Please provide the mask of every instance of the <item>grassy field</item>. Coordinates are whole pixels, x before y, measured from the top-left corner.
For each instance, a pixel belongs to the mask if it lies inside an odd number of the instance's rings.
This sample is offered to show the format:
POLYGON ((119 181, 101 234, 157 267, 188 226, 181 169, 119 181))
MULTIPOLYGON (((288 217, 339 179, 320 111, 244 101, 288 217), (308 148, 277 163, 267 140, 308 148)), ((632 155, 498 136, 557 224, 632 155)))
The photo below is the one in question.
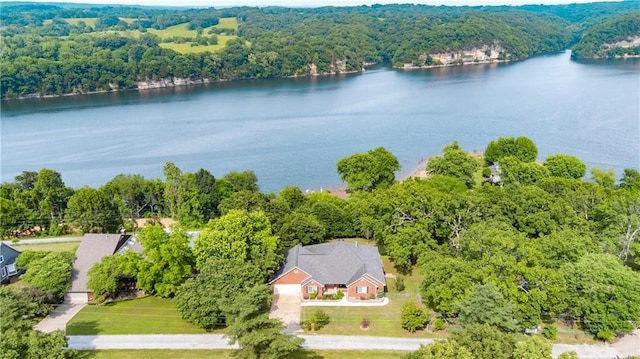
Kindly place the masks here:
POLYGON ((120 20, 130 25, 131 24, 135 21, 139 19, 135 18, 131 18, 119 17, 120 20))
POLYGON ((214 26, 214 27, 219 28, 233 29, 237 31, 238 29, 238 24, 237 20, 234 16, 233 18, 220 18, 219 23, 219 24, 214 26))
POLYGON ((97 18, 69 18, 64 20, 71 25, 78 25, 81 21, 85 23, 86 25, 90 27, 95 28, 96 22, 97 22, 97 18))
POLYGON ((39 251, 49 251, 60 252, 64 251, 75 252, 79 246, 80 242, 63 242, 61 243, 55 243, 33 244, 24 244, 12 245, 12 247, 20 251, 28 250, 39 251))
MULTIPOLYGON (((235 358, 232 351, 226 350, 101 350, 97 351, 80 351, 80 359, 173 359, 177 358, 186 359, 202 359, 206 358, 229 359, 235 358)), ((302 351, 291 356, 287 359, 389 359, 402 358, 406 353, 401 352, 381 351, 302 351)))
POLYGON ((123 334, 199 334, 206 333, 206 331, 183 320, 179 312, 170 300, 152 296, 104 305, 93 305, 85 307, 67 324, 67 335, 123 334))
MULTIPOLYGON (((398 293, 395 288, 395 279, 387 278, 388 297, 390 301, 388 305, 381 307, 302 307, 301 320, 305 320, 317 310, 322 309, 330 318, 330 323, 317 333, 322 334, 381 336, 421 338, 428 337, 444 338, 445 334, 437 334, 425 332, 410 333, 401 328, 400 320, 401 308, 404 302, 416 299, 423 278, 415 269, 410 276, 403 276, 406 289, 398 293), (369 319, 370 325, 368 330, 359 329, 363 318, 369 319)), ((385 273, 398 274, 388 257, 382 256, 385 273)), ((367 242, 360 239, 361 243, 367 242)))

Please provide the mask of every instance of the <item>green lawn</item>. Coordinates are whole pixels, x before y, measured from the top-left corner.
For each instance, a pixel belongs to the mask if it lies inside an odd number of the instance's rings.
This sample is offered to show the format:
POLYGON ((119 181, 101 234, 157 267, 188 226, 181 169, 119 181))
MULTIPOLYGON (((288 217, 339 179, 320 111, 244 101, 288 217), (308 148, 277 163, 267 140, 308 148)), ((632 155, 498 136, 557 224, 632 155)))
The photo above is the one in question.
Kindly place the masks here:
POLYGON ((61 243, 54 243, 32 244, 22 244, 12 245, 12 247, 20 251, 30 250, 37 251, 49 251, 58 252, 67 251, 75 253, 80 243, 81 242, 63 242, 61 243))
POLYGON ((150 296, 142 298, 103 305, 90 305, 81 310, 67 325, 67 335, 124 334, 200 334, 207 332, 205 330, 183 320, 180 313, 175 307, 171 300, 150 296))
POLYGON ((233 29, 237 31, 238 29, 238 23, 236 17, 231 17, 233 18, 220 18, 219 23, 219 24, 214 26, 214 27, 219 28, 224 28, 233 29))
MULTIPOLYGON (((80 359, 173 359, 177 358, 184 359, 196 359, 205 358, 230 359, 234 358, 233 351, 227 350, 101 350, 97 351, 80 351, 80 359)), ((402 358, 406 353, 402 352, 380 351, 308 351, 306 350, 288 357, 288 359, 389 359, 402 358)))
MULTIPOLYGON (((174 25, 161 30, 153 29, 148 29, 148 32, 155 34, 162 39, 173 37, 196 37, 197 31, 188 29, 188 23, 184 23, 182 24, 174 25)), ((202 34, 205 34, 204 30, 202 34)))

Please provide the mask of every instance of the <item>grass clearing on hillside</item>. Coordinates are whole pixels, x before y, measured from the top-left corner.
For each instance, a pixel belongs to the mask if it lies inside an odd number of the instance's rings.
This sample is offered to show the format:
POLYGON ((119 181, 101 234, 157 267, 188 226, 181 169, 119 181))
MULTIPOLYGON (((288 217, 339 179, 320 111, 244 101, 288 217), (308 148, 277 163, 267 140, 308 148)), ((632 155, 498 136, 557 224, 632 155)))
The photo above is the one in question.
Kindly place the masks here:
POLYGON ((148 32, 154 34, 158 36, 162 39, 173 37, 197 37, 197 30, 188 30, 188 23, 184 23, 182 24, 174 25, 161 30, 152 29, 148 29, 148 32))
MULTIPOLYGON (((80 351, 78 356, 82 359, 173 359, 177 358, 186 359, 198 359, 205 358, 230 359, 235 358, 232 350, 98 350, 94 351, 80 351)), ((287 357, 290 359, 391 359, 402 358, 406 353, 402 352, 382 351, 317 351, 305 350, 287 357)))
POLYGON ((12 247, 20 251, 30 250, 35 251, 44 251, 61 252, 66 251, 75 253, 80 243, 81 242, 61 242, 59 243, 54 243, 32 244, 22 244, 12 245, 12 247))
POLYGON ((71 25, 77 25, 81 22, 83 22, 88 26, 94 28, 95 28, 97 20, 97 18, 69 18, 64 20, 71 25))
POLYGON ((181 44, 173 43, 160 43, 159 46, 163 48, 173 50, 182 54, 193 53, 214 52, 225 47, 221 44, 201 46, 191 46, 191 43, 179 43, 181 44))
POLYGON ((224 28, 233 29, 237 31, 238 29, 238 23, 236 17, 231 17, 233 18, 220 18, 218 24, 213 27, 220 28, 224 28))
POLYGON ((120 20, 130 25, 131 24, 135 21, 140 19, 136 18, 133 18, 119 17, 119 21, 120 20))
POLYGON ((207 331, 183 320, 180 313, 171 300, 150 296, 142 298, 101 305, 90 305, 81 310, 67 325, 66 335, 128 334, 200 334, 207 333, 207 331))

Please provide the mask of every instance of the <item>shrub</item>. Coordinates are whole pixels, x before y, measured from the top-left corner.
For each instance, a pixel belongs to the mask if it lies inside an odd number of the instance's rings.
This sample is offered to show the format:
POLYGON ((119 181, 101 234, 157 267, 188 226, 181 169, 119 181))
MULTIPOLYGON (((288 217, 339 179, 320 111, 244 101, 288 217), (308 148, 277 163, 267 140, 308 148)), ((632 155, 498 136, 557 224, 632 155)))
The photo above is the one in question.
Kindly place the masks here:
POLYGON ((434 320, 433 325, 433 331, 439 331, 444 330, 446 326, 445 322, 442 318, 438 318, 434 320))
POLYGON ((304 330, 309 331, 312 329, 312 325, 313 323, 314 330, 318 330, 327 325, 330 321, 329 317, 324 311, 318 310, 311 315, 309 320, 302 322, 302 326, 304 330))
POLYGON ((485 167, 484 169, 483 167, 482 173, 482 177, 487 178, 489 178, 491 175, 491 170, 489 168, 485 167))
POLYGON ((614 332, 609 330, 602 330, 597 333, 596 337, 601 340, 606 341, 608 342, 612 340, 615 336, 614 332))
POLYGON ((311 294, 310 292, 309 298, 312 299, 312 300, 317 298, 318 292, 312 292, 311 294))
POLYGON ((424 329, 429 320, 426 314, 417 304, 414 300, 409 300, 403 304, 401 312, 401 322, 402 328, 412 333, 418 330, 424 329))
POLYGON ((559 359, 577 359, 579 358, 576 352, 575 351, 571 351, 569 352, 565 352, 559 355, 558 358, 559 359))
POLYGON ((344 292, 342 291, 338 291, 335 296, 335 299, 339 300, 343 298, 344 298, 344 292))
POLYGON ((370 320, 368 318, 364 317, 363 317, 361 321, 361 327, 364 328, 368 328, 370 324, 370 320))
POLYGON ((402 276, 397 276, 395 280, 395 289, 399 292, 401 292, 405 290, 405 286, 404 279, 402 276))
POLYGON ((323 294, 322 297, 323 300, 331 300, 335 299, 335 295, 333 294, 323 294))
POLYGON ((550 340, 554 340, 557 338, 557 334, 558 332, 556 327, 552 325, 548 326, 545 326, 542 332, 542 334, 545 338, 550 340))

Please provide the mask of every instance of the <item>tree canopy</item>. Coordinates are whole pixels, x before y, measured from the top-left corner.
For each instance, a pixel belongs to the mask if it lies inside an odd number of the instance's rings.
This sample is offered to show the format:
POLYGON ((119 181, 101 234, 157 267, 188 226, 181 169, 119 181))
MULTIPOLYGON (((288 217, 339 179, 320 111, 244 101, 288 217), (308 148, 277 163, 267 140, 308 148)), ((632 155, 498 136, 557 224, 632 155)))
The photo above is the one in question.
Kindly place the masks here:
POLYGON ((342 159, 337 163, 337 171, 343 181, 347 183, 347 188, 354 191, 369 191, 378 188, 384 188, 390 186, 395 180, 394 172, 399 171, 401 167, 396 157, 391 153, 382 147, 378 147, 365 153, 357 153, 342 159))

